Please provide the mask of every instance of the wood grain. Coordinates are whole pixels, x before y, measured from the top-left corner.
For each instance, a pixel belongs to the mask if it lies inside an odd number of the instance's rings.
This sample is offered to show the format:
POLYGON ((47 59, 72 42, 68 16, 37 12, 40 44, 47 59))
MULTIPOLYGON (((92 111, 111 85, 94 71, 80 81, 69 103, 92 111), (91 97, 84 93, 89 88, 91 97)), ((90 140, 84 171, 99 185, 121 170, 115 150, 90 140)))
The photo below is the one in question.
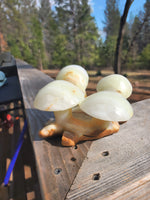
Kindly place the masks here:
POLYGON ((35 69, 26 63, 19 61, 17 61, 18 72, 25 109, 26 115, 28 122, 29 131, 35 155, 37 168, 40 184, 43 199, 50 200, 59 200, 63 199, 74 200, 85 200, 106 199, 111 200, 115 199, 119 200, 124 199, 150 199, 150 194, 149 190, 150 182, 150 105, 150 99, 133 104, 134 112, 133 118, 126 123, 122 124, 118 133, 92 142, 86 142, 79 144, 77 149, 69 147, 62 147, 60 143, 60 138, 54 138, 45 140, 38 137, 38 133, 39 131, 49 119, 52 120, 54 119, 53 113, 48 112, 44 112, 34 109, 33 105, 33 101, 38 90, 50 81, 54 81, 50 77, 35 69))
POLYGON ((150 189, 149 191, 150 185, 150 173, 146 175, 147 176, 133 183, 127 185, 123 188, 115 192, 110 196, 105 198, 105 199, 110 200, 131 200, 135 199, 138 200, 143 199, 141 200, 146 200, 150 199, 150 189))
POLYGON ((21 88, 25 109, 28 125, 30 135, 33 146, 34 151, 36 160, 36 164, 41 188, 42 198, 48 200, 59 200, 64 199, 69 190, 74 179, 87 153, 90 146, 91 142, 87 142, 78 145, 76 150, 74 147, 62 147, 60 143, 60 138, 47 139, 47 140, 39 138, 38 133, 39 131, 49 119, 51 120, 55 119, 53 113, 49 112, 45 112, 34 109, 33 103, 35 96, 39 90, 41 88, 52 80, 50 77, 35 69, 26 63, 18 60, 17 63, 18 74, 20 82, 21 88))
POLYGON ((95 199, 140 199, 138 195, 146 195, 140 198, 143 199, 147 199, 150 195, 149 188, 150 174, 150 99, 144 100, 137 103, 133 104, 134 112, 134 116, 128 122, 121 125, 120 130, 117 134, 112 135, 93 142, 87 155, 87 156, 82 165, 67 196, 67 200, 73 200, 78 199, 82 200, 95 199), (94 175, 99 174, 99 180, 94 180, 94 175), (118 191, 118 196, 113 195, 118 191), (124 188, 126 188, 126 192, 123 192, 124 188), (133 187, 135 183, 136 181, 136 187, 133 187), (147 182, 146 176, 149 177, 147 182), (139 193, 141 189, 143 193, 139 193), (143 184, 140 183, 143 179, 143 184), (145 179, 145 186, 144 184, 145 179))

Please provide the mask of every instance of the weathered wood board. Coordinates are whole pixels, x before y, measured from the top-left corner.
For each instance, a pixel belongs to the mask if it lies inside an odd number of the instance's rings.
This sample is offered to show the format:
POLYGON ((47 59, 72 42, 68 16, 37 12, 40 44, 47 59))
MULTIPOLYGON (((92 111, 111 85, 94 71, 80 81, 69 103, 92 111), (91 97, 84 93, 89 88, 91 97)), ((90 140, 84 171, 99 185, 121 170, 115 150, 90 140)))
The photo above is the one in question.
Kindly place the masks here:
POLYGON ((98 199, 150 199, 150 187, 149 189, 150 181, 150 99, 148 100, 144 100, 137 103, 133 104, 134 112, 134 116, 126 123, 122 124, 118 133, 95 141, 92 144, 86 158, 83 163, 73 184, 67 196, 67 199, 72 200, 81 199, 79 200, 98 199))
POLYGON ((60 138, 46 139, 39 139, 38 132, 44 125, 49 118, 53 120, 53 113, 48 112, 44 112, 34 109, 33 102, 35 96, 39 89, 52 80, 50 77, 33 68, 26 63, 19 61, 17 61, 18 72, 27 119, 29 128, 30 135, 34 150, 37 168, 40 184, 43 199, 50 200, 61 200, 65 199, 72 200, 84 200, 105 199, 109 200, 116 199, 118 200, 123 199, 150 199, 150 129, 150 99, 133 104, 134 112, 133 118, 126 123, 122 124, 118 133, 92 142, 86 142, 79 144, 77 149, 68 147, 62 147, 60 144, 60 138))
POLYGON ((74 179, 89 149, 91 142, 86 142, 77 146, 77 149, 73 147, 62 147, 60 144, 60 138, 47 139, 47 140, 39 138, 38 133, 39 131, 49 119, 53 120, 54 118, 53 113, 40 111, 33 108, 33 103, 35 96, 39 90, 41 88, 52 80, 50 77, 44 74, 38 70, 33 68, 26 63, 21 61, 17 61, 18 74, 20 82, 22 93, 25 109, 27 119, 28 123, 29 131, 32 142, 36 160, 37 170, 41 188, 42 198, 48 200, 57 200, 64 199, 67 194, 74 179))

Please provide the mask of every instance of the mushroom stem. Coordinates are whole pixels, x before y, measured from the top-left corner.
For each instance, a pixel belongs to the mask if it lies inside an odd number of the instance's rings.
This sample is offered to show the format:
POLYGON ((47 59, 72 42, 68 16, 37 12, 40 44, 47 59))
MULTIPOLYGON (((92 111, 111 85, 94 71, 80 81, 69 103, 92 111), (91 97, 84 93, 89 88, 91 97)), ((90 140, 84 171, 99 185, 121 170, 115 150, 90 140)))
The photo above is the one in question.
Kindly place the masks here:
POLYGON ((72 110, 70 109, 66 109, 68 110, 60 111, 56 111, 54 112, 55 120, 55 121, 48 125, 47 125, 40 130, 39 135, 39 136, 43 138, 50 137, 55 135, 59 135, 62 134, 63 130, 63 128, 62 124, 66 122, 71 116, 72 114, 72 110))
POLYGON ((78 142, 82 141, 91 140, 99 139, 106 136, 110 135, 119 131, 119 126, 118 122, 110 122, 108 127, 107 128, 103 130, 99 129, 91 131, 91 134, 78 136, 73 132, 72 133, 67 131, 64 131, 62 138, 62 145, 65 146, 75 146, 78 142))
POLYGON ((62 145, 65 146, 75 146, 78 142, 86 140, 92 140, 100 138, 114 133, 118 131, 119 130, 119 126, 118 122, 114 122, 106 121, 90 117, 88 117, 83 112, 77 117, 75 116, 71 116, 68 121, 65 122, 63 126, 64 126, 63 129, 65 130, 62 137, 62 145))
POLYGON ((40 137, 45 138, 50 137, 56 135, 61 135, 63 131, 62 127, 58 124, 57 124, 54 122, 44 127, 40 130, 39 135, 40 137))
POLYGON ((72 108, 67 110, 54 112, 55 118, 55 123, 53 123, 43 128, 40 132, 40 136, 45 137, 49 137, 54 135, 61 134, 62 134, 63 131, 62 141, 62 145, 65 146, 75 146, 79 141, 88 140, 92 140, 100 138, 118 131, 119 130, 119 126, 118 122, 114 122, 106 121, 98 119, 91 117, 83 112, 72 112, 72 108))
POLYGON ((62 124, 62 122, 64 122, 68 120, 72 115, 72 109, 71 108, 63 111, 56 111, 54 112, 55 120, 57 123, 58 124, 62 124))

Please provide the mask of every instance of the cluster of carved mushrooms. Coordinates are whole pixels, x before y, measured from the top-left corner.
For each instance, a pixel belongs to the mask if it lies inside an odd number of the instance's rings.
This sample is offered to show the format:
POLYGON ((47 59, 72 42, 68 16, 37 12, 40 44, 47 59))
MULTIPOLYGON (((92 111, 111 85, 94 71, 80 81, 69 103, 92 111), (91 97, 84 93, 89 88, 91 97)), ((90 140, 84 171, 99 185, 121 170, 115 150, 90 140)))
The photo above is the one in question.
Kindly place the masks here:
POLYGON ((132 93, 132 86, 128 79, 121 75, 115 74, 107 76, 101 79, 98 83, 96 88, 97 92, 89 96, 86 95, 86 88, 88 84, 89 78, 87 71, 83 67, 76 65, 70 65, 61 69, 56 78, 53 82, 51 82, 39 90, 35 98, 34 103, 34 107, 40 110, 49 111, 54 111, 55 121, 46 126, 41 130, 40 129, 39 135, 44 138, 51 137, 57 135, 62 135, 62 146, 75 146, 78 142, 86 140, 92 140, 100 138, 114 133, 119 130, 119 122, 123 122, 129 120, 133 114, 133 110, 130 104, 127 99, 132 93))

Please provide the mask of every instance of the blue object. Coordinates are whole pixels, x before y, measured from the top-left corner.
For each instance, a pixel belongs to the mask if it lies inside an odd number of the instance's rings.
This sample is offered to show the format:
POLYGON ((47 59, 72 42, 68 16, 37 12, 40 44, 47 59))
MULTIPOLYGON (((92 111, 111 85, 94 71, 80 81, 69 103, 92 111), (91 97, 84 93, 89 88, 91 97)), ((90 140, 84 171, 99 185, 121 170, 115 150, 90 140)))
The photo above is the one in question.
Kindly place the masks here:
POLYGON ((11 161, 6 174, 4 180, 4 186, 7 186, 10 178, 10 176, 12 172, 16 161, 22 145, 23 144, 24 136, 27 126, 27 119, 24 123, 24 126, 20 135, 16 149, 13 157, 11 161))

